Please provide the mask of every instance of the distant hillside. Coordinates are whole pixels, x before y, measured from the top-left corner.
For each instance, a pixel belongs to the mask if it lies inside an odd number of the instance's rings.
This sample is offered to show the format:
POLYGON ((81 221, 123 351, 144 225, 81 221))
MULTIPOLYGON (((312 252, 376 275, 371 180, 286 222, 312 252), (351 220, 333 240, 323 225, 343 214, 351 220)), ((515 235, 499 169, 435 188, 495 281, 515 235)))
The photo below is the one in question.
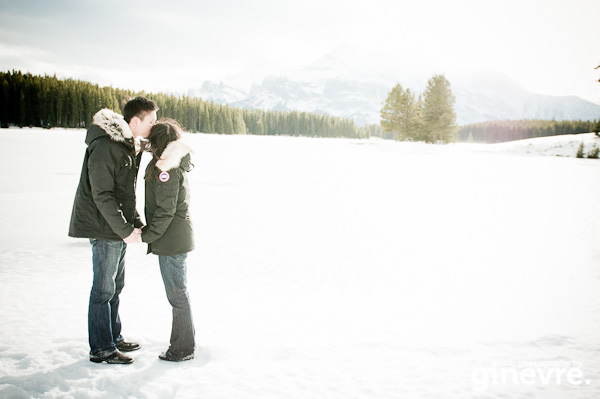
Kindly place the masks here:
POLYGON ((590 121, 568 121, 546 120, 521 120, 517 121, 499 121, 483 122, 461 126, 459 130, 459 141, 467 142, 496 143, 540 137, 554 136, 558 135, 587 133, 600 131, 600 123, 598 120, 590 121))

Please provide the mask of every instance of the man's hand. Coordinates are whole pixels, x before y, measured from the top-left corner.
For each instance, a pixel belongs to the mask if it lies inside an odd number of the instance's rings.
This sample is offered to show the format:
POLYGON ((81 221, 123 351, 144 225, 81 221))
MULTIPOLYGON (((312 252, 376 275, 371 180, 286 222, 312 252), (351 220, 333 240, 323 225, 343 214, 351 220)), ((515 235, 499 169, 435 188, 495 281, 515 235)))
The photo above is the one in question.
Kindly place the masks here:
POLYGON ((126 244, 138 243, 142 243, 141 234, 141 229, 137 228, 135 228, 131 234, 123 240, 126 244))

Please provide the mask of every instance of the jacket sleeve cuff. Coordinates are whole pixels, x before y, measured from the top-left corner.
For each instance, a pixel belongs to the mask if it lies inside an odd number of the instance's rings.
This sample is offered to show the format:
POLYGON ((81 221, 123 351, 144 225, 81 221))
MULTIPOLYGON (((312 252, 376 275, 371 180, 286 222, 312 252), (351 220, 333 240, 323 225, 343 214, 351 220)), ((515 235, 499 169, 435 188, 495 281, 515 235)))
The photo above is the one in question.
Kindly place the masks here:
POLYGON ((149 234, 149 229, 147 225, 142 228, 142 234, 141 236, 142 242, 146 243, 150 243, 149 238, 150 238, 148 232, 149 234))
POLYGON ((123 239, 127 238, 134 230, 134 227, 130 225, 124 227, 122 231, 119 234, 119 236, 123 239))

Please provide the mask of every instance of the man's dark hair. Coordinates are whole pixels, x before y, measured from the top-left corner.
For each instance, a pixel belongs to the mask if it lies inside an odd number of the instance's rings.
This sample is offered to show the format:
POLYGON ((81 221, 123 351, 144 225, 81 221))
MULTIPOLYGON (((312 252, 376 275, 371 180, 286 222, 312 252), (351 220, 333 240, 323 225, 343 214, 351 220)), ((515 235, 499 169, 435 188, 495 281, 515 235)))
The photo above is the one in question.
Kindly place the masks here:
POLYGON ((139 96, 134 98, 127 101, 123 108, 123 115, 126 122, 129 123, 133 117, 137 116, 138 118, 143 119, 146 113, 153 111, 157 111, 159 109, 157 105, 154 101, 144 97, 139 96))

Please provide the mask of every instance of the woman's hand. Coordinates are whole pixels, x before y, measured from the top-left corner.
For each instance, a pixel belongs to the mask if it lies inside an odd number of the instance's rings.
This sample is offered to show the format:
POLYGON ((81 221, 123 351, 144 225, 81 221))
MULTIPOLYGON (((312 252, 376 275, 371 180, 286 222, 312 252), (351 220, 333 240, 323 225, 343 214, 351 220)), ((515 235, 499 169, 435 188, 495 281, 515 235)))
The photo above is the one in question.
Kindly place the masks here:
POLYGON ((137 228, 135 228, 131 234, 123 240, 126 244, 138 243, 142 243, 141 234, 141 229, 137 228))

